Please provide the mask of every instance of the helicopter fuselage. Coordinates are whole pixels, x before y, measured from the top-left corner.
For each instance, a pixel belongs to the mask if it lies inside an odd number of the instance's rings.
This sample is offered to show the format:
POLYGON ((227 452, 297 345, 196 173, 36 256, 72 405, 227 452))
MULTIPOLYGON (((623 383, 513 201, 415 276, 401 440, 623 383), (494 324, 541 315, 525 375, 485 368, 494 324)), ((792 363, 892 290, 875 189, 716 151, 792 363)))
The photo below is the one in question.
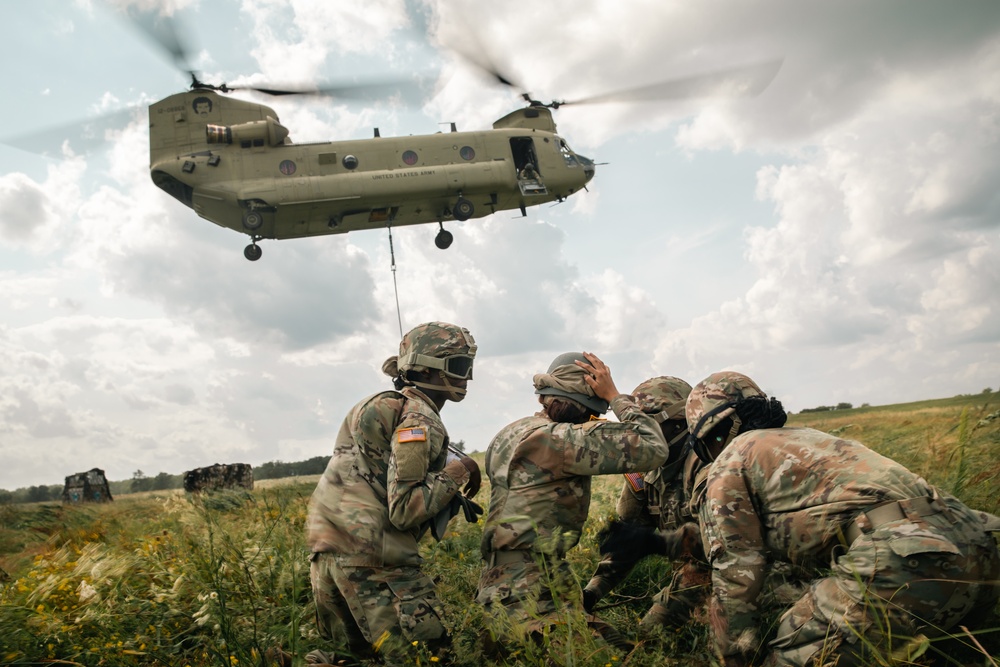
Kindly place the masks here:
POLYGON ((150 107, 150 165, 153 182, 207 220, 256 238, 287 239, 375 228, 478 218, 497 212, 561 200, 581 190, 594 174, 594 162, 573 152, 557 134, 548 108, 529 107, 507 114, 489 130, 388 137, 317 143, 292 144, 272 108, 196 89, 170 97, 150 107))

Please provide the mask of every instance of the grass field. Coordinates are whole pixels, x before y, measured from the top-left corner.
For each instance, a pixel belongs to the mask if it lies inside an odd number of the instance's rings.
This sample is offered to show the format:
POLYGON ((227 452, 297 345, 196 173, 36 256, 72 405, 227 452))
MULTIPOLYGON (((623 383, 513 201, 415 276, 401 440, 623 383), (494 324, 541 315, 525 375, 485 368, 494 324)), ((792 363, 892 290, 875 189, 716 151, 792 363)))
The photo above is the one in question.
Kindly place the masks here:
MULTIPOLYGON (((320 646, 313 626, 304 530, 307 502, 317 478, 261 481, 252 493, 221 493, 192 498, 178 491, 127 495, 105 506, 65 506, 55 503, 0 506, 0 664, 125 665, 260 665, 264 649, 279 644, 298 657, 320 646)), ((789 425, 806 425, 861 441, 904 464, 979 509, 1000 513, 1000 401, 996 393, 910 404, 793 415, 789 425)), ((482 527, 457 520, 447 540, 423 544, 427 572, 436 578, 446 620, 455 638, 455 661, 462 666, 487 664, 480 645, 488 622, 473 601, 480 568, 479 541, 482 527)), ((512 665, 570 664, 590 667, 672 665, 711 666, 706 628, 697 620, 624 656, 588 639, 563 646, 555 656, 530 646, 513 647, 512 665)), ((668 582, 672 571, 668 562, 648 558, 604 605, 613 605, 600 614, 631 638, 652 594, 668 582)), ((921 657, 885 656, 880 665, 996 665, 1000 654, 1000 630, 921 645, 921 657)), ((598 560, 595 533, 613 514, 622 479, 617 476, 595 479, 592 511, 579 546, 569 554, 576 574, 586 582, 598 560)), ((427 664, 428 658, 419 645, 413 648, 412 664, 427 664)), ((486 483, 478 499, 488 499, 486 483)))

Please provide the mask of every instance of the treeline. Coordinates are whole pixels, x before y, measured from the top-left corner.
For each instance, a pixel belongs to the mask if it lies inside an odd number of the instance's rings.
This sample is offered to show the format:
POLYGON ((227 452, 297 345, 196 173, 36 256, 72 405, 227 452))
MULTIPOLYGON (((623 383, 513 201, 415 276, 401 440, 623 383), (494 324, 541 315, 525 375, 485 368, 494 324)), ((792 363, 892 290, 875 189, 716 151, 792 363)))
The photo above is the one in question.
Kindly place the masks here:
MULTIPOLYGON (((822 412, 826 411, 845 410, 853 409, 853 405, 848 402, 841 402, 834 406, 819 406, 812 408, 805 408, 799 411, 801 413, 822 412)), ((865 403, 860 407, 869 407, 869 404, 865 403)))

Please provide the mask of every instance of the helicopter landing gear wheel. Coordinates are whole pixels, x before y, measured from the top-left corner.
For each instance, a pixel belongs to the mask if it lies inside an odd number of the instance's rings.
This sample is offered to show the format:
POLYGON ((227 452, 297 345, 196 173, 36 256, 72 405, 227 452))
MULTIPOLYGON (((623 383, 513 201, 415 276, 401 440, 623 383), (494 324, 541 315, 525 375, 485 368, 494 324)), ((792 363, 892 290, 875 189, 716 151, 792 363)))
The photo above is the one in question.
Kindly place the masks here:
POLYGON ((453 208, 453 214, 456 220, 461 221, 465 221, 472 217, 474 210, 474 206, 471 201, 463 197, 459 197, 453 208))
POLYGON ((435 238, 435 245, 440 249, 447 249, 453 243, 453 234, 443 228, 443 224, 439 222, 441 228, 435 238))
POLYGON ((243 218, 243 226, 249 230, 255 230, 261 227, 264 221, 261 213, 253 208, 244 213, 243 218))
POLYGON ((256 261, 260 259, 262 255, 262 249, 256 244, 256 240, 254 242, 246 246, 244 250, 244 255, 247 260, 252 261, 256 261))

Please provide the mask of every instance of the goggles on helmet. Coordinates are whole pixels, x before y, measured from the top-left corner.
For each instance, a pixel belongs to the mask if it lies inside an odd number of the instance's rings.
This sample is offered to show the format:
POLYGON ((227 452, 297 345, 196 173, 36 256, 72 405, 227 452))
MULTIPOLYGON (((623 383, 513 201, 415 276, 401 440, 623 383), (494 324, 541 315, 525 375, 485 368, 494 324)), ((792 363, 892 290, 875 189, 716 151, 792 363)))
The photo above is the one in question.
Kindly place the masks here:
POLYGON ((442 358, 434 357, 418 354, 407 355, 406 361, 412 365, 425 367, 431 369, 440 370, 447 376, 459 379, 472 379, 474 356, 470 355, 454 355, 442 358))
POLYGON ((735 407, 737 403, 724 403, 705 413, 694 427, 689 429, 688 445, 704 463, 711 463, 714 459, 710 446, 718 446, 728 442, 734 438, 740 426, 740 421, 734 414, 733 424, 728 434, 717 434, 712 437, 713 442, 709 443, 703 438, 696 437, 695 434, 699 432, 706 421, 710 418, 728 409, 735 407))

